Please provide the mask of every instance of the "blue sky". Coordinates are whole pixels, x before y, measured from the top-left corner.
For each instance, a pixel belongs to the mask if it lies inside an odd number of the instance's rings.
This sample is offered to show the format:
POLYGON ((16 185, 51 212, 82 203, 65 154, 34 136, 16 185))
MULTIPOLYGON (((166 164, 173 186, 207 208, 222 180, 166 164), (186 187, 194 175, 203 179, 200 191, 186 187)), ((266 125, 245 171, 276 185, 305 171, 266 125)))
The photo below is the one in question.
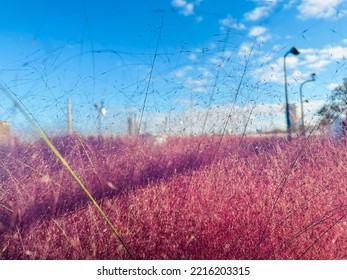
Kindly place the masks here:
MULTIPOLYGON (((104 102, 108 114, 102 117, 103 130, 118 134, 126 132, 126 117, 135 113, 144 130, 161 132, 164 128, 165 117, 170 120, 170 129, 175 133, 182 131, 200 132, 218 130, 225 124, 235 131, 242 131, 246 124, 251 132, 257 129, 267 130, 286 127, 283 108, 284 96, 283 55, 294 45, 301 51, 299 56, 289 55, 286 60, 289 85, 289 99, 291 103, 299 103, 299 86, 313 73, 317 73, 317 80, 304 86, 305 111, 308 121, 314 122, 314 113, 325 102, 332 89, 346 77, 347 37, 347 0, 295 0, 289 1, 275 0, 269 1, 247 0, 186 0, 112 1, 108 0, 52 1, 39 0, 35 1, 14 0, 0 2, 0 79, 21 101, 30 112, 47 131, 66 131, 66 98, 71 98, 73 109, 74 127, 78 132, 95 133, 98 125, 96 106, 104 102)), ((14 106, 4 98, 0 105, 0 119, 9 121, 14 131, 30 126, 14 106)))

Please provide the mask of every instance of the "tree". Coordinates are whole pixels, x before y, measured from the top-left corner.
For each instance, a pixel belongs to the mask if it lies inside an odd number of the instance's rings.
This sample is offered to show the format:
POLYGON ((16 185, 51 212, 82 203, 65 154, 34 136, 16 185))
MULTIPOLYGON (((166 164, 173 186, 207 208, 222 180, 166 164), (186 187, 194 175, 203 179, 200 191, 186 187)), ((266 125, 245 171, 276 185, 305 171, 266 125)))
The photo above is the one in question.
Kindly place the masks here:
POLYGON ((333 89, 332 93, 329 98, 329 102, 322 107, 318 112, 318 115, 320 115, 322 119, 321 120, 321 124, 324 125, 331 124, 336 118, 343 117, 347 118, 347 78, 345 78, 342 84, 333 89))

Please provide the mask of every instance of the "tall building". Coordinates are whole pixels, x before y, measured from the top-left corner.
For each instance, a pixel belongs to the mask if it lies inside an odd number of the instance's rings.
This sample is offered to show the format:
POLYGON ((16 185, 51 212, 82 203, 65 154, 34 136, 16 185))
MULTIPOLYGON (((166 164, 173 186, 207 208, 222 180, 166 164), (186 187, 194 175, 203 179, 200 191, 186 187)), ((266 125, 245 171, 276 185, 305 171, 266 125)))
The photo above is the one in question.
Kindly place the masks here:
POLYGON ((136 118, 136 114, 132 114, 128 117, 127 122, 128 120, 128 135, 132 136, 140 134, 139 133, 139 128, 136 118))
POLYGON ((9 146, 11 143, 10 126, 8 122, 4 121, 0 121, 0 146, 9 146))
POLYGON ((299 116, 296 104, 289 104, 289 109, 290 125, 292 130, 294 131, 298 128, 299 122, 299 116))

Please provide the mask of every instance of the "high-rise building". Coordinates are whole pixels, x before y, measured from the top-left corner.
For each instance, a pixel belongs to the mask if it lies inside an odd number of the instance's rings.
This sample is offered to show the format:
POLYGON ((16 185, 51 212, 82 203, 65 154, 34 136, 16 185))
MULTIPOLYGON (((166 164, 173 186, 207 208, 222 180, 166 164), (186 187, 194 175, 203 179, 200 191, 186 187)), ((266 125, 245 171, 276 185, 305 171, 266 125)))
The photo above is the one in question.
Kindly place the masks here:
POLYGON ((10 127, 9 123, 5 121, 0 121, 0 146, 9 146, 11 142, 10 127))

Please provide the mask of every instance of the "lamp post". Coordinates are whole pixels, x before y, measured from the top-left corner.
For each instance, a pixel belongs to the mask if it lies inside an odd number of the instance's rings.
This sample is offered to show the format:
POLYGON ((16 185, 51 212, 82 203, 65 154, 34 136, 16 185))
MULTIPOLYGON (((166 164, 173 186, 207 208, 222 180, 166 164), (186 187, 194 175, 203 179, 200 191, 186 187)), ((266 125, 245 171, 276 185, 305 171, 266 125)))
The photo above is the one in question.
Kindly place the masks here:
POLYGON ((68 98, 68 102, 67 106, 69 107, 67 109, 68 113, 67 111, 68 117, 68 134, 70 137, 73 133, 72 118, 71 102, 71 100, 72 99, 68 98))
POLYGON ((316 74, 314 73, 311 74, 311 79, 309 80, 304 81, 300 86, 300 95, 301 111, 301 132, 302 136, 305 136, 305 132, 304 119, 303 102, 302 89, 303 85, 309 82, 311 82, 315 81, 316 74))
POLYGON ((289 112, 289 108, 288 93, 288 86, 286 68, 286 58, 289 54, 298 55, 301 53, 294 47, 293 47, 288 51, 286 52, 283 58, 284 69, 285 87, 286 108, 286 120, 288 137, 291 138, 291 129, 289 112))

